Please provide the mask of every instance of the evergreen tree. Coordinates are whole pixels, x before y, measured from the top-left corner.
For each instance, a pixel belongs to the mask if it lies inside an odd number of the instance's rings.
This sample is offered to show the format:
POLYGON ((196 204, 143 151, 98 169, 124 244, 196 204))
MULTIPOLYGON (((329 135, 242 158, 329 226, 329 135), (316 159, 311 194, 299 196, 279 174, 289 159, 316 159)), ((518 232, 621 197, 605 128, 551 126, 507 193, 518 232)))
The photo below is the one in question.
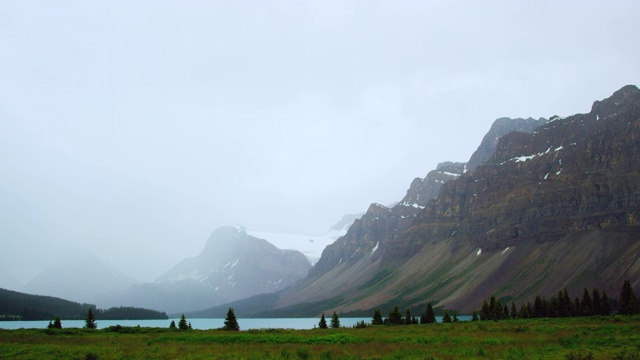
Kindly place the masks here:
POLYGON ((454 310, 453 313, 452 321, 454 322, 454 323, 459 321, 458 316, 458 312, 454 310))
POLYGON ((430 323, 434 323, 438 322, 436 320, 435 313, 433 309, 432 304, 430 301, 427 306, 425 317, 425 323, 430 324, 430 323))
POLYGON ((507 319, 509 319, 509 311, 507 305, 505 304, 503 308, 503 311, 502 318, 507 319))
POLYGON ((515 304, 512 300, 510 315, 511 319, 515 319, 519 316, 516 315, 518 314, 516 308, 515 304))
POLYGON ((482 306, 480 316, 480 318, 482 321, 491 320, 492 318, 489 304, 487 303, 486 299, 485 299, 482 306))
POLYGON ((233 308, 229 308, 224 322, 224 330, 233 331, 239 331, 240 329, 236 316, 235 316, 233 308))
POLYGON ((565 305, 563 306, 566 306, 567 312, 566 316, 568 317, 573 316, 574 311, 575 311, 569 295, 567 290, 565 287, 563 294, 563 301, 565 305))
POLYGON ((574 300, 573 310, 573 316, 579 317, 577 316, 582 316, 581 307, 581 302, 579 298, 577 296, 574 300))
POLYGON ((451 323, 452 321, 451 317, 448 311, 449 310, 445 310, 443 317, 442 323, 451 323))
MULTIPOLYGON (((558 292, 557 300, 558 298, 557 305, 558 303, 557 316, 560 317, 568 317, 570 313, 569 308, 569 306, 562 291, 558 292)), ((566 293, 566 288, 564 290, 566 293)))
POLYGON ((189 322, 188 325, 188 329, 191 330, 193 329, 192 326, 191 322, 189 322))
POLYGON ((607 316, 611 315, 612 310, 610 301, 607 295, 606 291, 603 291, 601 302, 601 314, 605 316, 607 316))
MULTIPOLYGON (((380 310, 379 309, 375 309, 373 318, 372 323, 372 325, 382 325, 383 323, 383 321, 380 310)), ((326 321, 325 324, 326 326, 326 321)))
POLYGON ((530 315, 529 316, 529 312, 527 306, 523 303, 520 310, 519 317, 524 319, 528 319, 530 315))
POLYGON ((56 316, 56 317, 52 325, 52 328, 57 329, 62 329, 62 327, 61 320, 59 316, 56 316))
POLYGON ((402 324, 402 316, 397 306, 395 306, 391 312, 389 314, 388 321, 390 325, 398 325, 402 324))
POLYGON ((479 320, 477 311, 475 309, 472 314, 472 317, 471 321, 474 322, 478 321, 479 320))
POLYGON ((406 311, 405 317, 404 322, 405 320, 405 325, 410 325, 412 324, 412 320, 410 308, 409 307, 406 311))
POLYGON ((85 319, 85 328, 90 329, 96 329, 97 327, 97 325, 95 321, 95 317, 91 308, 89 308, 85 319))
POLYGON ((48 329, 52 329, 53 327, 52 321, 50 320, 48 325, 47 328, 48 329))
POLYGON ((184 314, 182 314, 178 324, 178 328, 181 330, 188 330, 188 324, 184 314))
POLYGON ((591 297, 589 292, 586 287, 584 289, 582 299, 580 305, 581 316, 589 316, 593 315, 593 305, 591 297))
POLYGON ((336 312, 334 310, 331 320, 331 328, 340 328, 340 323, 339 318, 336 312))
POLYGON ((600 296, 599 292, 597 288, 594 288, 592 292, 592 302, 593 306, 592 311, 593 315, 602 315, 602 300, 600 296))
POLYGON ((327 329, 327 324, 326 320, 325 315, 323 312, 322 314, 318 325, 320 329, 327 329))
POLYGON ((625 280, 621 291, 619 303, 619 313, 625 315, 635 314, 638 313, 638 302, 634 291, 631 285, 629 280, 625 280))
POLYGON ((170 329, 176 329, 176 325, 174 320, 172 320, 169 326, 170 329))

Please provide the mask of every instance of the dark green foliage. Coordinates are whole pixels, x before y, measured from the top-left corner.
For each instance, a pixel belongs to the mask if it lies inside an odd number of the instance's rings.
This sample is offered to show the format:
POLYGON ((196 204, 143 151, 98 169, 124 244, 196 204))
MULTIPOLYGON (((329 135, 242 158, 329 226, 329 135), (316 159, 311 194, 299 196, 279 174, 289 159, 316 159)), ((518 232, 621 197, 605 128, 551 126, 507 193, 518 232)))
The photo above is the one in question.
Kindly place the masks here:
POLYGON ((391 325, 398 325, 402 324, 402 316, 397 306, 396 305, 390 313, 389 312, 388 323, 391 325))
POLYGON ((606 292, 607 291, 603 291, 601 302, 601 315, 607 316, 611 314, 612 312, 611 304, 606 292))
POLYGON ((56 316, 56 317, 53 323, 50 328, 55 329, 62 329, 62 325, 61 320, 59 316, 56 316))
POLYGON ((582 352, 571 352, 567 354, 566 353, 565 358, 567 360, 593 360, 594 358, 592 353, 583 354, 582 352))
POLYGON ((594 288, 592 294, 592 300, 593 308, 592 306, 593 315, 601 315, 602 313, 602 300, 600 296, 599 292, 597 288, 594 288))
POLYGON ((326 314, 322 313, 319 323, 319 325, 318 325, 320 329, 326 329, 328 328, 326 320, 325 315, 326 314))
POLYGON ((405 325, 411 325, 412 323, 412 321, 411 312, 409 308, 406 311, 404 321, 405 325))
POLYGON ((472 319, 470 320, 474 322, 479 321, 479 319, 478 314, 476 310, 474 310, 472 314, 472 319))
POLYGON ((172 320, 169 326, 170 329, 176 329, 176 325, 174 320, 172 320))
MULTIPOLYGON (((382 325, 383 323, 383 321, 380 310, 378 309, 377 308, 374 312, 374 315, 372 321, 372 325, 382 325)), ((325 324, 326 326, 326 323, 325 324)))
POLYGON ((449 310, 445 310, 443 317, 442 323, 451 323, 452 321, 452 319, 448 311, 449 310))
POLYGON ((364 321, 360 321, 356 322, 356 324, 352 327, 357 328, 366 328, 367 326, 366 322, 363 320, 364 321))
POLYGON ((425 319, 424 323, 428 324, 432 323, 436 323, 436 319, 434 310, 433 309, 432 304, 430 301, 427 305, 427 307, 425 315, 425 319))
POLYGON ((582 297, 580 305, 580 311, 582 316, 589 316, 594 315, 593 310, 593 304, 592 299, 589 292, 586 287, 584 288, 582 297))
POLYGON ((178 324, 178 329, 181 330, 188 330, 188 326, 186 318, 184 314, 182 314, 178 324))
POLYGON ((331 328, 340 328, 340 323, 339 318, 336 312, 334 310, 331 320, 331 328))
POLYGON ((4 315, 22 320, 48 320, 53 318, 57 315, 68 320, 84 320, 87 308, 92 306, 95 310, 95 305, 89 304, 82 304, 58 298, 47 296, 32 295, 3 289, 0 289, 0 308, 4 315))
POLYGON ((85 320, 85 325, 84 327, 88 329, 93 329, 97 328, 97 325, 95 321, 95 315, 94 315, 91 307, 90 307, 87 312, 87 314, 85 320))
POLYGON ((98 359, 98 355, 92 352, 90 352, 85 355, 85 360, 96 360, 98 359))
MULTIPOLYGON (((533 318, 558 317, 589 316, 609 316, 612 312, 612 304, 605 291, 601 296, 599 290, 595 287, 591 293, 585 288, 580 299, 576 297, 572 302, 566 289, 558 292, 557 296, 552 297, 548 300, 539 295, 535 297, 534 305, 532 307, 531 303, 521 304, 520 311, 516 311, 515 303, 512 302, 511 309, 507 318, 515 318, 514 316, 524 319, 533 318)), ((484 299, 480 317, 481 320, 499 320, 500 313, 504 313, 507 310, 499 311, 495 310, 501 306, 499 301, 492 297, 489 303, 484 299)), ((621 295, 620 307, 624 309, 622 297, 626 303, 636 304, 630 307, 638 309, 637 301, 628 281, 625 281, 621 295)))
POLYGON ((96 312, 96 316, 97 316, 104 320, 138 320, 161 319, 168 319, 167 313, 154 310, 142 308, 132 307, 113 307, 105 310, 97 309, 96 312))
POLYGON ((234 312, 233 308, 229 308, 224 322, 224 330, 233 331, 239 331, 240 329, 237 319, 234 312))
POLYGON ((452 320, 453 322, 457 322, 459 321, 458 316, 458 312, 454 310, 453 313, 452 320))
POLYGON ((639 312, 639 308, 637 299, 634 291, 631 285, 629 280, 625 280, 621 292, 619 302, 619 306, 618 313, 625 315, 635 314, 639 312))

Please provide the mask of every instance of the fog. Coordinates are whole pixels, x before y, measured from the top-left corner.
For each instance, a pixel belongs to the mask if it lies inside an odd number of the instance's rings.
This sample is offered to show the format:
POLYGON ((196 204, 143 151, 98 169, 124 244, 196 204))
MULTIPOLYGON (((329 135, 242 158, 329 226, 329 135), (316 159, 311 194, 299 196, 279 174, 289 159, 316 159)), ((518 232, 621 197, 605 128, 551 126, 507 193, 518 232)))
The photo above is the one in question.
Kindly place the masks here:
POLYGON ((423 177, 441 161, 467 161, 494 120, 500 117, 545 117, 589 111, 592 101, 606 97, 625 84, 640 84, 637 18, 640 2, 634 1, 153 1, 1 1, 0 6, 0 230, 0 287, 17 287, 72 248, 86 248, 111 265, 140 280, 153 280, 180 260, 198 254, 210 233, 219 226, 238 224, 256 231, 319 235, 325 232, 345 214, 365 211, 371 202, 387 204, 400 200, 414 177, 423 177))

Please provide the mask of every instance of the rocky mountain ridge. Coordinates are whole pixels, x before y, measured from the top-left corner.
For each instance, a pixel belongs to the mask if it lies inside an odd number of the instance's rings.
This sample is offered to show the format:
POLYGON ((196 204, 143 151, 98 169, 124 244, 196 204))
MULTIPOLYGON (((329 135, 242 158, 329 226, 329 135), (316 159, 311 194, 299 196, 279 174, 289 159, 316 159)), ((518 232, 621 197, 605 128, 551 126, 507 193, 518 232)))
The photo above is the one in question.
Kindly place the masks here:
MULTIPOLYGON (((418 206, 414 192, 422 186, 419 180, 413 182, 410 196, 391 209, 374 203, 364 216, 351 227, 345 236, 326 248, 321 259, 307 277, 280 295, 274 305, 274 309, 309 308, 347 312, 367 311, 385 305, 417 306, 431 300, 440 306, 466 311, 477 308, 483 299, 495 295, 503 299, 525 301, 538 294, 550 295, 565 287, 575 294, 587 286, 595 286, 615 294, 621 278, 639 279, 638 206, 640 202, 640 175, 637 167, 640 157, 640 91, 634 86, 625 86, 607 99, 595 102, 590 112, 567 117, 525 121, 530 132, 510 132, 499 138, 493 153, 485 163, 442 184, 437 196, 418 206), (403 219, 398 206, 417 209, 416 214, 403 219), (535 130, 530 125, 537 122, 535 130)), ((638 288, 640 280, 634 280, 633 285, 638 288)))

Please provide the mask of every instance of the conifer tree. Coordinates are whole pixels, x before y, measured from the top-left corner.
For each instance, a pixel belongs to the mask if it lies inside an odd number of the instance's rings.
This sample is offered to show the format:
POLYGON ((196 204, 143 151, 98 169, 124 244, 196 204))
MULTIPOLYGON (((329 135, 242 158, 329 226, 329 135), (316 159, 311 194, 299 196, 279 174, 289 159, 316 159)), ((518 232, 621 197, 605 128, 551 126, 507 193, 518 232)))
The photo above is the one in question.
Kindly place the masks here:
POLYGON ((599 292, 597 288, 594 288, 592 292, 592 303, 593 305, 592 310, 592 314, 595 315, 602 315, 602 300, 600 296, 599 292))
POLYGON ((606 291, 603 291, 601 302, 602 303, 601 307, 602 311, 601 315, 607 316, 611 315, 612 311, 611 306, 611 304, 607 295, 606 291))
POLYGON ((452 321, 451 317, 448 311, 448 310, 445 309, 442 322, 445 323, 451 323, 452 321))
POLYGON ((425 317, 425 323, 429 324, 432 323, 436 323, 437 321, 435 315, 435 313, 433 309, 432 304, 430 301, 427 306, 425 317))
POLYGON ((492 315, 490 309, 490 307, 486 300, 487 299, 485 299, 482 306, 480 315, 480 319, 483 321, 490 320, 492 319, 492 315))
POLYGON ((512 300, 510 315, 511 319, 516 319, 517 317, 517 312, 516 307, 514 302, 512 300))
POLYGON ((320 329, 327 329, 327 324, 326 320, 325 315, 323 312, 322 314, 318 325, 320 329))
POLYGON ((172 320, 169 326, 170 329, 176 329, 176 325, 174 320, 172 320))
MULTIPOLYGON (((380 310, 379 309, 375 309, 373 318, 372 323, 372 325, 382 325, 383 323, 383 321, 380 310)), ((325 324, 326 326, 326 321, 325 324)))
POLYGON ((52 328, 57 329, 62 329, 62 327, 61 320, 59 316, 56 316, 56 317, 52 325, 52 328))
POLYGON ((402 324, 402 316, 397 306, 395 306, 391 312, 389 314, 388 321, 390 325, 398 325, 402 324))
POLYGON ((229 308, 224 322, 224 330, 233 331, 239 331, 240 329, 237 319, 234 312, 233 308, 229 308))
POLYGON ((635 314, 639 312, 638 306, 638 302, 634 291, 629 280, 625 280, 622 288, 619 303, 619 313, 624 315, 628 315, 635 314))
POLYGON ((180 321, 179 319, 178 328, 181 330, 188 330, 188 324, 184 314, 182 314, 180 321))
POLYGON ((477 311, 475 309, 472 314, 472 317, 471 321, 474 322, 478 321, 479 320, 477 311))
POLYGON ((453 313, 452 320, 454 323, 459 321, 458 316, 458 312, 455 310, 453 310, 453 313))
POLYGON ((580 305, 580 309, 582 317, 583 316, 589 316, 593 315, 593 305, 591 297, 587 288, 584 288, 582 298, 580 305))
POLYGON ((188 325, 188 329, 191 330, 193 329, 192 326, 191 322, 189 322, 188 325))
POLYGON ((95 317, 91 308, 91 306, 88 310, 87 315, 85 319, 85 328, 90 329, 96 329, 97 327, 97 325, 95 321, 95 317))
POLYGON ((340 327, 340 323, 339 318, 336 312, 334 310, 331 320, 331 328, 338 328, 340 327))
POLYGON ((411 325, 412 323, 412 321, 411 312, 409 308, 406 311, 405 317, 404 321, 405 325, 411 325))

